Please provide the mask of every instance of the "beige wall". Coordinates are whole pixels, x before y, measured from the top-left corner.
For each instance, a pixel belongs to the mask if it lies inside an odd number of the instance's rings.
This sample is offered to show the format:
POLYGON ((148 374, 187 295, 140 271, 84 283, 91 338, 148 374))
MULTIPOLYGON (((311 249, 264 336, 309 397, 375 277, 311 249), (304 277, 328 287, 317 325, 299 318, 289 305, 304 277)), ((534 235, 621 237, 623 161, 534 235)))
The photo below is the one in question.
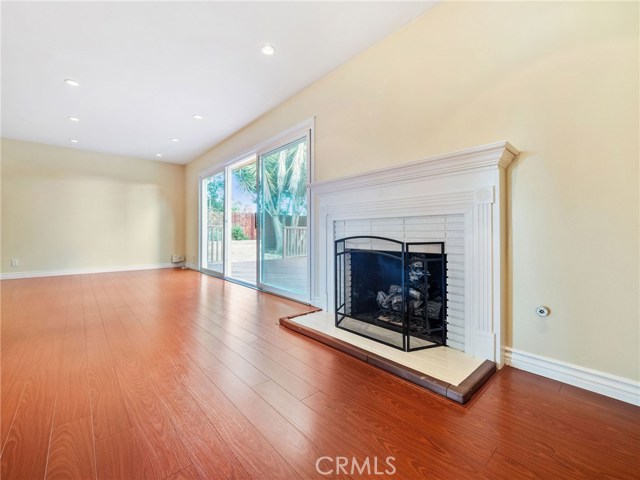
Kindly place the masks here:
POLYGON ((438 5, 417 20, 296 95, 186 167, 186 243, 190 262, 197 256, 197 172, 228 159, 310 116, 316 116, 315 180, 329 179, 506 139, 524 153, 509 169, 510 203, 510 279, 508 344, 515 348, 636 380, 640 378, 639 340, 639 225, 638 4, 594 2, 518 2, 474 3, 452 2, 438 5), (553 313, 546 319, 537 318, 533 310, 539 304, 549 305, 553 313))
POLYGON ((2 274, 149 265, 170 262, 171 253, 184 253, 184 166, 94 153, 39 144, 3 139, 1 147, 2 227, 1 250, 2 274), (10 258, 19 258, 19 267, 10 267, 10 258))

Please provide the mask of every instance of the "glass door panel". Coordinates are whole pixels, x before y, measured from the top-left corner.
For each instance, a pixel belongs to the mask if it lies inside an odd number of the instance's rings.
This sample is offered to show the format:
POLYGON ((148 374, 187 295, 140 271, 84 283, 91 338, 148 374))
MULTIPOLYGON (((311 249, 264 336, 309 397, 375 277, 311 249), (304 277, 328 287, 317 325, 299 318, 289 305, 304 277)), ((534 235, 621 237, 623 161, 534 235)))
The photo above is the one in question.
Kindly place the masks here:
POLYGON ((203 212, 202 225, 203 225, 201 246, 202 250, 201 256, 201 268, 220 274, 224 274, 224 247, 223 243, 224 239, 225 185, 225 175, 222 171, 221 173, 203 179, 202 184, 203 212))
POLYGON ((311 132, 307 130, 290 136, 275 146, 263 150, 225 167, 224 171, 201 179, 201 197, 200 267, 202 271, 220 276, 294 299, 309 302, 309 279, 308 232, 309 198, 307 185, 309 176, 311 132))
POLYGON ((307 188, 309 148, 308 135, 260 155, 259 204, 260 230, 260 288, 309 302, 309 273, 307 252, 308 238, 307 220, 308 216, 308 193, 307 188))
POLYGON ((251 284, 256 285, 257 257, 257 233, 256 226, 257 198, 256 160, 253 156, 229 167, 231 188, 230 193, 229 212, 227 216, 229 251, 228 276, 234 279, 251 284))

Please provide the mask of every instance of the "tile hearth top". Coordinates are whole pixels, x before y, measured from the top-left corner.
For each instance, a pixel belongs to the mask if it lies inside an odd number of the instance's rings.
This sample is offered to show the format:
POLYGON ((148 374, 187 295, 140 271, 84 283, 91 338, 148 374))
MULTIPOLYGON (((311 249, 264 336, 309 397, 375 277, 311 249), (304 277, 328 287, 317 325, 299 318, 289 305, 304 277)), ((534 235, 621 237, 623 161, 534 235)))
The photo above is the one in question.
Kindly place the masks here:
POLYGON ((335 327, 335 314, 321 311, 300 316, 281 318, 280 324, 290 329, 333 347, 451 399, 459 403, 466 403, 471 397, 490 377, 497 370, 494 362, 480 360, 448 347, 440 347, 411 352, 405 352, 335 327))

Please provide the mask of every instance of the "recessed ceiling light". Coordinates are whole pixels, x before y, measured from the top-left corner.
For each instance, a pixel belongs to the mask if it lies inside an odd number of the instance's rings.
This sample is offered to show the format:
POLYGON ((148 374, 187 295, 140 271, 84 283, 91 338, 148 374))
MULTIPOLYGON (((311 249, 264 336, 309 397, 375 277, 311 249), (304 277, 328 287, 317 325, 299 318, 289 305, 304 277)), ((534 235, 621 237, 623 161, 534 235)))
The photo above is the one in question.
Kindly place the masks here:
POLYGON ((171 141, 174 142, 179 142, 179 139, 175 138, 172 138, 171 141))
POLYGON ((266 55, 272 55, 275 53, 275 49, 272 45, 268 44, 266 44, 261 47, 261 49, 262 53, 266 55))
POLYGON ((202 120, 203 118, 203 116, 199 115, 193 115, 193 118, 197 120, 202 120))
POLYGON ((70 139, 68 140, 72 143, 77 143, 80 142, 76 139, 70 139))
POLYGON ((163 156, 161 153, 157 153, 156 156, 157 157, 159 158, 163 156))
POLYGON ((70 79, 65 79, 64 81, 67 85, 75 87, 79 87, 80 85, 77 81, 70 79))
POLYGON ((79 122, 80 119, 78 117, 70 116, 69 115, 68 120, 69 120, 73 122, 79 122))

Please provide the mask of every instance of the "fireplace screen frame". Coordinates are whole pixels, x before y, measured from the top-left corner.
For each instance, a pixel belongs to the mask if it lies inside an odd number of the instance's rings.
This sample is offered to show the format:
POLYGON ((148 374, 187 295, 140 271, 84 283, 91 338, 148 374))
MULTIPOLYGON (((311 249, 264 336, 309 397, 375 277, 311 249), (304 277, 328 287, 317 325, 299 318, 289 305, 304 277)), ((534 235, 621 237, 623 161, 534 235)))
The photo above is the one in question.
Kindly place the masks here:
MULTIPOLYGON (((352 236, 335 240, 334 284, 335 322, 336 327, 403 351, 414 351, 446 345, 447 331, 447 262, 444 242, 406 242, 378 236, 352 236), (401 324, 388 325, 369 319, 363 319, 361 315, 354 314, 350 311, 354 302, 351 280, 351 258, 352 254, 361 254, 374 255, 388 263, 399 262, 399 268, 393 268, 401 274, 396 276, 397 284, 390 287, 400 287, 401 297, 394 307, 396 319, 400 319, 401 324), (424 276, 424 318, 425 325, 424 332, 418 333, 411 328, 417 317, 411 313, 415 311, 410 294, 416 294, 416 283, 411 278, 411 270, 416 262, 422 262, 422 269, 424 276), (429 297, 427 292, 429 287, 428 278, 432 274, 429 265, 440 264, 434 269, 436 276, 433 283, 439 286, 440 297, 438 319, 441 325, 434 328, 427 327, 430 317, 427 310, 429 297), (369 333, 367 328, 374 324, 379 327, 398 334, 398 341, 394 343, 369 333), (360 248, 348 247, 349 243, 363 243, 370 242, 371 248, 360 248), (374 243, 380 244, 385 242, 393 250, 374 249, 374 243), (419 252, 420 248, 427 250, 439 249, 439 253, 427 252, 419 252), (436 256, 428 259, 426 253, 436 256), (352 296, 347 300, 347 294, 352 296)), ((377 315, 382 313, 382 308, 377 315)))

